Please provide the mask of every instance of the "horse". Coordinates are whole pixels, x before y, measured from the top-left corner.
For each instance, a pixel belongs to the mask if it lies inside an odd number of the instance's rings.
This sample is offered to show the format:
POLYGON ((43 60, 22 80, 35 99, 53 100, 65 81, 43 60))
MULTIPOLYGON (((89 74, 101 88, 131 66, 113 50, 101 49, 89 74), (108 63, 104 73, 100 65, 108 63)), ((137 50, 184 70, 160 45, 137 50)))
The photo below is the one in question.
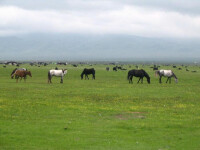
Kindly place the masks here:
POLYGON ((63 83, 63 78, 65 75, 66 73, 67 75, 67 69, 58 70, 52 69, 53 70, 49 70, 48 73, 48 83, 52 83, 51 79, 52 79, 53 76, 60 77, 61 77, 61 79, 60 83, 63 83))
POLYGON ((119 66, 117 66, 116 65, 117 69, 121 70, 123 68, 119 66))
POLYGON ((78 67, 78 65, 74 64, 71 65, 74 67, 78 67))
POLYGON ((23 78, 24 78, 24 82, 26 82, 26 77, 28 74, 31 78, 32 76, 32 75, 30 71, 20 70, 16 70, 12 76, 12 79, 15 75, 17 84, 18 82, 19 77, 21 77, 20 82, 22 79, 23 78))
POLYGON ((127 79, 129 80, 129 83, 133 83, 132 80, 133 76, 138 77, 139 77, 139 79, 137 83, 139 83, 140 79, 142 84, 143 82, 143 77, 146 77, 147 79, 148 84, 150 84, 150 78, 148 74, 142 69, 141 70, 137 70, 133 69, 134 70, 130 70, 128 73, 127 79))
POLYGON ((117 67, 113 67, 113 71, 117 71, 117 67))
POLYGON ((88 81, 89 79, 88 75, 91 74, 93 75, 93 79, 95 79, 95 72, 94 68, 90 68, 90 69, 85 68, 81 74, 81 79, 83 79, 84 74, 85 76, 85 80, 87 77, 88 81))
POLYGON ((158 70, 158 67, 154 67, 153 70, 158 70))
POLYGON ((155 72, 155 76, 159 75, 160 76, 159 81, 159 83, 163 83, 162 82, 161 80, 162 76, 167 77, 167 79, 166 83, 167 83, 169 79, 169 83, 171 83, 171 77, 174 77, 175 79, 176 84, 178 82, 178 78, 176 76, 173 72, 172 70, 162 70, 164 69, 156 71, 155 72))
POLYGON ((109 67, 106 67, 106 71, 109 71, 109 67))
POLYGON ((21 70, 26 71, 28 70, 25 68, 16 68, 12 71, 11 76, 12 80, 13 78, 13 74, 17 71, 15 70, 19 70, 23 71, 21 70))

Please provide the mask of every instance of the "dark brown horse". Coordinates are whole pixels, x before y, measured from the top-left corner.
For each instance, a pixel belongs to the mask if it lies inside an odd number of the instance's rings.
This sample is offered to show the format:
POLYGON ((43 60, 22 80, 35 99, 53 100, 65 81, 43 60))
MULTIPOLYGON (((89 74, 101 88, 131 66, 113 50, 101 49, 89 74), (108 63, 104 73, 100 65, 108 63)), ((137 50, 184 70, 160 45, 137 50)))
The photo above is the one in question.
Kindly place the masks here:
POLYGON ((137 70, 133 69, 134 70, 130 70, 128 73, 127 79, 129 80, 129 83, 133 83, 132 80, 133 76, 138 77, 139 77, 139 79, 137 83, 139 83, 140 79, 142 84, 143 82, 143 77, 146 77, 147 79, 148 84, 150 84, 150 78, 148 74, 142 69, 141 70, 137 70))
POLYGON ((26 77, 28 74, 31 78, 32 76, 30 71, 18 70, 16 70, 14 74, 11 76, 14 77, 15 75, 17 84, 18 82, 19 77, 21 77, 20 81, 21 81, 23 77, 25 82, 26 82, 26 77))

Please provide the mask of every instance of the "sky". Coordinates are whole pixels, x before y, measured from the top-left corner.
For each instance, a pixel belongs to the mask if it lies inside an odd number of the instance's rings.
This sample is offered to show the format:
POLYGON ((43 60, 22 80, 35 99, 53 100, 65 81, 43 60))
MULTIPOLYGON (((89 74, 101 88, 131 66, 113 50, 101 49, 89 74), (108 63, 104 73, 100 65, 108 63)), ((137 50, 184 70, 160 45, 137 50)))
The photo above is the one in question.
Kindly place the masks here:
MULTIPOLYGON (((200 0, 130 0, 58 0, 60 1, 54 0, 0 0, 0 38, 15 37, 21 37, 29 35, 38 34, 36 35, 45 34, 50 35, 54 34, 59 35, 67 34, 84 35, 91 35, 96 37, 104 35, 104 36, 111 35, 123 35, 156 39, 169 39, 171 40, 176 39, 184 41, 182 42, 196 40, 200 39, 200 0)), ((196 52, 197 47, 193 47, 193 42, 190 47, 195 49, 194 56, 199 56, 200 53, 196 52)), ((49 53, 56 53, 52 49, 49 53)), ((6 59, 8 59, 10 55, 6 54, 6 59)), ((115 56, 116 58, 121 56, 118 49, 119 56, 115 56)), ((155 49, 159 48, 156 44, 155 49)), ((6 52, 9 52, 9 46, 6 52)), ((123 47, 120 51, 123 52, 123 47)), ((3 55, 0 59, 4 58, 3 55)), ((114 45, 114 42, 110 43, 114 45)), ((153 57, 150 54, 149 57, 153 57)), ((1 44, 0 49, 1 51, 1 44)))

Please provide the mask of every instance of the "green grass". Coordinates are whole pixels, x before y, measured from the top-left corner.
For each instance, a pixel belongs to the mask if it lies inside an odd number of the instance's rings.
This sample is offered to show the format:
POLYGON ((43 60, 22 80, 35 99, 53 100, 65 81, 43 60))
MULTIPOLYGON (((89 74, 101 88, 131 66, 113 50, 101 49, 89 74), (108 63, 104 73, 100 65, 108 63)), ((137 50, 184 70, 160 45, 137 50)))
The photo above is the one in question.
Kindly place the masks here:
MULTIPOLYGON (((166 78, 163 78, 163 83, 160 85, 151 68, 148 66, 142 67, 150 74, 152 84, 148 85, 145 78, 143 84, 136 84, 137 80, 134 77, 133 84, 129 84, 126 79, 127 71, 109 72, 105 71, 105 65, 97 65, 93 66, 96 71, 96 80, 80 80, 80 74, 84 67, 91 68, 86 65, 75 68, 70 65, 61 67, 68 69, 68 73, 64 78, 64 84, 60 84, 60 79, 54 77, 52 80, 53 84, 47 84, 47 74, 48 70, 56 66, 50 66, 32 67, 26 64, 20 67, 27 67, 32 73, 32 78, 28 77, 27 82, 23 82, 16 83, 15 79, 10 79, 10 74, 14 68, 13 66, 8 66, 4 68, 0 64, 0 149, 33 149, 37 150, 52 149, 67 149, 78 150, 76 149, 99 150, 110 149, 116 150, 120 149, 153 150, 166 150, 170 149, 185 150, 196 150, 200 149, 200 87, 200 70, 198 66, 189 66, 188 70, 198 70, 198 73, 186 72, 185 69, 181 70, 173 69, 180 81, 176 85, 172 79, 172 84, 165 84, 166 78)), ((170 69, 170 66, 162 68, 170 69)))

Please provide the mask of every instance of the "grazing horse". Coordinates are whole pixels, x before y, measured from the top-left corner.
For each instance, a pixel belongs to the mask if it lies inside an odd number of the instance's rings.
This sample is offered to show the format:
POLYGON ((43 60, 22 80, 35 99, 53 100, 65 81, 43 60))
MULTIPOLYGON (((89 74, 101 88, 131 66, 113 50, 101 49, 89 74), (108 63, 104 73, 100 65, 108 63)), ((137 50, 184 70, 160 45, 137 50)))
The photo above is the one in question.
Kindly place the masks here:
POLYGON ((30 71, 20 70, 16 70, 12 76, 12 79, 15 75, 17 84, 18 82, 19 77, 21 77, 20 81, 21 81, 23 77, 25 82, 26 82, 26 77, 28 74, 31 78, 32 76, 32 75, 30 71))
POLYGON ((16 68, 12 71, 11 76, 12 80, 13 78, 13 74, 17 71, 15 70, 19 70, 23 71, 21 70, 26 71, 28 70, 25 68, 16 68))
POLYGON ((117 71, 117 67, 113 67, 113 71, 117 71))
POLYGON ((93 79, 95 79, 95 72, 94 68, 89 69, 85 68, 81 74, 81 79, 83 79, 84 74, 85 76, 85 80, 87 77, 88 81, 89 79, 88 75, 91 74, 93 75, 93 79))
POLYGON ((154 67, 153 70, 158 70, 158 67, 154 67))
POLYGON ((61 77, 61 79, 60 83, 63 83, 63 78, 66 73, 67 75, 67 69, 57 70, 51 69, 53 70, 49 70, 48 73, 48 83, 52 83, 51 80, 53 76, 60 77, 61 77))
POLYGON ((130 70, 128 73, 127 79, 129 80, 129 83, 133 83, 132 80, 133 76, 138 77, 139 77, 139 79, 137 83, 139 83, 140 79, 142 84, 143 82, 143 77, 146 77, 147 79, 148 84, 150 84, 150 78, 148 74, 142 69, 141 70, 137 70, 133 69, 134 70, 130 70))
POLYGON ((159 81, 159 83, 163 83, 161 81, 162 76, 167 77, 168 77, 166 83, 167 83, 169 79, 169 83, 171 83, 171 77, 174 77, 175 79, 176 84, 178 82, 178 78, 176 76, 173 72, 172 70, 157 70, 159 71, 155 71, 155 75, 157 76, 158 74, 160 76, 159 81))
POLYGON ((71 65, 74 67, 78 67, 78 65, 74 64, 71 65))

